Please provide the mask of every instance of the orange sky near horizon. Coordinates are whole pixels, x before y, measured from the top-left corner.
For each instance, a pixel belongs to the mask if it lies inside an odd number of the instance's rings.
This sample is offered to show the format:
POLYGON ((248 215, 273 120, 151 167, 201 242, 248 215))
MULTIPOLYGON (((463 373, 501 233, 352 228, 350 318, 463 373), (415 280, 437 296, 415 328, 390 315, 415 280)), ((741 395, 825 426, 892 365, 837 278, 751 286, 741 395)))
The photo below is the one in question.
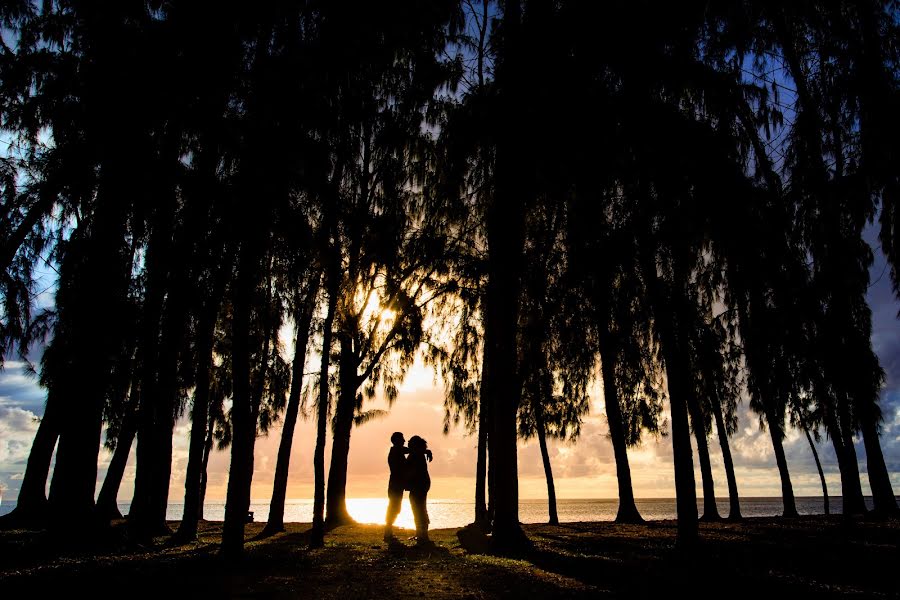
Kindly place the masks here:
MULTIPOLYGON (((409 373, 389 414, 353 430, 349 460, 347 498, 376 498, 385 496, 388 476, 387 457, 391 432, 402 431, 408 438, 415 433, 427 439, 436 459, 429 466, 432 482, 431 498, 473 500, 477 437, 466 433, 461 424, 443 435, 443 389, 434 382, 432 371, 418 362, 409 373)), ((615 465, 600 393, 592 402, 592 409, 585 421, 580 439, 575 444, 550 441, 550 454, 558 498, 616 498, 617 492, 615 465)), ((759 430, 755 416, 742 415, 742 431, 732 441, 741 496, 780 496, 780 485, 768 434, 759 430)), ((629 452, 635 495, 640 498, 667 498, 675 496, 670 438, 647 436, 642 446, 629 452)), ((313 492, 312 452, 315 440, 315 420, 299 420, 293 446, 287 500, 312 498, 313 492)), ((270 498, 281 428, 279 424, 257 440, 252 500, 266 503, 270 498)), ((521 499, 545 499, 548 493, 537 441, 519 442, 519 493, 521 499)), ((190 425, 186 417, 177 425, 169 502, 182 502, 190 425)), ((216 451, 210 458, 208 501, 225 500, 230 451, 216 451)), ((793 465, 791 474, 797 496, 822 494, 816 469, 793 465)), ((718 497, 728 496, 716 437, 710 438, 718 497)), ((133 452, 119 493, 119 504, 127 505, 131 499, 134 473, 133 452)), ((837 474, 827 477, 831 494, 841 491, 837 474)), ((110 456, 104 451, 100 474, 101 480, 110 456)), ((366 408, 387 408, 377 397, 366 408)), ((331 443, 330 435, 325 456, 327 470, 331 443)), ((801 442, 795 432, 786 443, 801 442)), ((695 476, 700 493, 699 468, 695 476)))

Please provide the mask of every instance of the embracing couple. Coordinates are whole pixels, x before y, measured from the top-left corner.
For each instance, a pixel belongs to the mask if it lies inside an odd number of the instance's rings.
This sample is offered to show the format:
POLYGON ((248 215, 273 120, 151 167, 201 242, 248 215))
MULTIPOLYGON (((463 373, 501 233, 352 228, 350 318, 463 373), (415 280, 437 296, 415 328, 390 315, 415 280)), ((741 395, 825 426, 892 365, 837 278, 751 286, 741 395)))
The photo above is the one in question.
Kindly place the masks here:
POLYGON ((424 439, 415 435, 408 441, 408 447, 404 446, 406 441, 402 432, 395 432, 391 437, 392 446, 389 452, 388 459, 390 474, 388 489, 388 504, 384 540, 389 543, 394 541, 393 530, 393 523, 400 511, 404 490, 408 490, 410 503, 415 523, 417 544, 426 544, 430 542, 428 535, 429 520, 426 503, 431 482, 426 462, 432 460, 432 453, 424 439))

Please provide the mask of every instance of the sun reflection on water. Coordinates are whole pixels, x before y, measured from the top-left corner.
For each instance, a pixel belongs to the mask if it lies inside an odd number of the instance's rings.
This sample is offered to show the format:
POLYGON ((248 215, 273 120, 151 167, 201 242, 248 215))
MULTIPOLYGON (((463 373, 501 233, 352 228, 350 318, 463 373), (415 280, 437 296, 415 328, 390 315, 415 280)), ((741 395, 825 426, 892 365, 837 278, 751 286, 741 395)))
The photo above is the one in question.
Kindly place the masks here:
MULTIPOLYGON (((388 500, 385 498, 355 498, 346 500, 348 511, 353 519, 359 523, 384 525, 388 500)), ((414 529, 414 521, 408 500, 405 496, 401 506, 401 511, 395 522, 395 526, 403 528, 414 529)))

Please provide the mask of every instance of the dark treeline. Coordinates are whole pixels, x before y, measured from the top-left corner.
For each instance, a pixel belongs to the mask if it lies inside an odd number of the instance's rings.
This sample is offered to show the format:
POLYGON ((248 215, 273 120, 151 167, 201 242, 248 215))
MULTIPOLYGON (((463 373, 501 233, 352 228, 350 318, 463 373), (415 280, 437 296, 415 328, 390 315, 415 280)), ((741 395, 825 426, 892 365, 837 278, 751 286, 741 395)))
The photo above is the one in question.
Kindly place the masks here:
POLYGON ((862 438, 876 514, 895 515, 898 509, 879 441, 882 371, 871 344, 871 312, 865 300, 873 254, 861 233, 876 217, 895 289, 900 293, 900 52, 895 1, 594 2, 535 0, 329 1, 267 2, 12 0, 0 5, 0 116, 5 152, 0 165, 3 353, 44 346, 39 379, 48 396, 14 512, 2 521, 70 532, 108 527, 130 452, 137 467, 127 531, 138 541, 165 534, 175 422, 189 413, 191 429, 179 541, 194 540, 203 514, 207 463, 214 448, 231 450, 222 552, 242 554, 256 437, 280 420, 282 433, 267 532, 282 530, 294 426, 301 413, 316 420, 317 438, 298 441, 313 450, 315 481, 313 544, 321 544, 328 528, 346 523, 347 462, 353 429, 380 415, 366 406, 379 390, 391 403, 415 356, 423 356, 447 384, 445 427, 460 421, 478 438, 474 518, 501 552, 528 544, 518 522, 517 439, 537 437, 547 478, 551 522, 558 521, 547 439, 577 439, 593 381, 602 383, 619 484, 619 522, 638 522, 627 452, 647 433, 671 435, 680 543, 691 544, 698 532, 693 447, 700 467, 704 519, 719 519, 710 456, 720 449, 726 469, 730 519, 742 516, 729 445, 743 397, 770 434, 781 479, 785 516, 797 515, 783 443, 790 426, 831 443, 839 461, 845 513, 866 512, 854 440, 862 438), (36 309, 36 273, 44 262, 59 272, 52 309, 36 309), (115 453, 95 499, 101 442, 115 453), (279 330, 294 327, 294 357, 285 357, 279 330))

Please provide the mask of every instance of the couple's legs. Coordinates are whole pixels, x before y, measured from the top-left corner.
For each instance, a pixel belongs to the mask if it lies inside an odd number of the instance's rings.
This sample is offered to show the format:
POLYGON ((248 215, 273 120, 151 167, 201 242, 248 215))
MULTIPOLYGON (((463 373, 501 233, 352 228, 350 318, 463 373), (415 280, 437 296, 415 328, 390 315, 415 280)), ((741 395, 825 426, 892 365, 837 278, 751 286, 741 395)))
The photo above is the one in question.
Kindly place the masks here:
POLYGON ((416 527, 416 534, 418 543, 429 541, 428 532, 428 528, 430 521, 427 511, 427 491, 422 493, 410 491, 409 497, 416 527))
POLYGON ((403 493, 402 489, 398 492, 389 490, 388 494, 389 500, 387 509, 385 530, 384 535, 384 539, 387 541, 393 539, 393 524, 401 509, 403 493))

